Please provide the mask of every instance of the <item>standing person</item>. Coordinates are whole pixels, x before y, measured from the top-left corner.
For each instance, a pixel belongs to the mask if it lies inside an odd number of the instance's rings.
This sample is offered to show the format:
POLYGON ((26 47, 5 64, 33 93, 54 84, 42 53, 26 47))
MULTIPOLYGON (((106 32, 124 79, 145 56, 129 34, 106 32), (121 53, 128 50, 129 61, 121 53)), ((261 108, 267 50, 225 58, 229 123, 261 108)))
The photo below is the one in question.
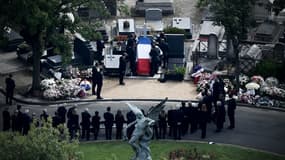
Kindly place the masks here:
POLYGON ((159 66, 160 59, 159 58, 159 53, 157 49, 156 48, 154 43, 152 43, 152 47, 150 52, 149 54, 151 58, 151 70, 150 75, 152 76, 157 73, 159 66))
POLYGON ((116 130, 116 139, 122 139, 122 135, 123 125, 125 122, 124 116, 122 114, 121 110, 118 110, 116 115, 115 116, 116 130))
POLYGON ((163 68, 166 68, 168 63, 168 59, 169 49, 168 43, 166 42, 164 38, 162 38, 159 44, 159 46, 163 53, 163 68))
POLYGON ((127 56, 128 55, 124 54, 120 57, 119 62, 119 84, 121 85, 125 85, 124 80, 124 75, 125 77, 126 68, 127 56))
POLYGON ((9 131, 10 127, 10 119, 11 121, 10 112, 9 114, 8 108, 4 108, 6 109, 2 112, 3 120, 3 131, 9 131))
POLYGON ((217 101, 217 115, 216 119, 217 118, 216 122, 216 126, 217 126, 216 132, 220 132, 223 128, 223 125, 225 121, 225 109, 224 105, 222 101, 217 101))
POLYGON ((190 132, 191 134, 195 132, 196 132, 196 131, 198 127, 198 103, 192 103, 190 109, 190 132))
POLYGON ((57 110, 58 115, 59 119, 59 123, 62 124, 64 124, 66 121, 66 115, 67 111, 65 107, 64 106, 60 106, 57 110))
POLYGON ((97 52, 99 56, 98 59, 98 60, 100 63, 103 59, 103 50, 105 47, 104 43, 102 39, 98 39, 96 42, 97 52))
POLYGON ((47 120, 49 116, 47 112, 47 108, 46 110, 45 108, 40 116, 40 119, 43 123, 43 121, 46 122, 47 122, 47 120))
POLYGON ((17 131, 18 127, 17 129, 17 122, 16 122, 18 114, 18 110, 16 109, 11 117, 12 125, 11 124, 12 132, 13 132, 17 131))
POLYGON ((7 77, 5 81, 6 83, 6 104, 12 105, 12 100, 14 92, 15 86, 15 82, 12 78, 12 74, 9 74, 9 75, 8 79, 7 77))
POLYGON ((99 63, 96 63, 94 67, 92 69, 92 94, 95 95, 96 93, 97 99, 104 99, 101 96, 101 91, 103 84, 103 74, 101 69, 99 65, 99 63), (96 92, 95 93, 96 84, 97 86, 96 92))
POLYGON ((186 103, 183 101, 181 102, 181 106, 180 110, 181 108, 183 115, 182 125, 181 123, 182 127, 182 135, 184 136, 188 131, 189 126, 189 122, 188 113, 187 114, 188 110, 186 107, 186 103))
MULTIPOLYGON (((129 111, 127 114, 127 124, 129 124, 136 120, 136 115, 132 112, 134 111, 129 111)), ((133 132, 135 128, 136 127, 132 125, 132 127, 131 125, 128 129, 127 127, 127 135, 128 139, 130 139, 133 132)))
POLYGON ((167 127, 167 116, 165 112, 165 110, 162 110, 159 115, 159 122, 158 120, 159 124, 159 137, 163 139, 165 139, 167 127))
POLYGON ((97 111, 95 111, 95 114, 92 118, 92 124, 94 136, 94 140, 97 140, 98 135, 100 128, 100 121, 101 117, 99 116, 99 112, 97 111))
POLYGON ((230 123, 230 127, 229 125, 228 129, 234 129, 235 127, 235 113, 236 105, 236 101, 233 97, 233 94, 230 94, 229 97, 230 98, 227 102, 228 106, 227 111, 228 111, 228 115, 230 123))
POLYGON ((109 107, 107 107, 107 112, 104 113, 105 124, 105 128, 106 140, 111 140, 112 138, 112 129, 114 121, 114 116, 111 112, 111 108, 109 107))
POLYGON ((70 138, 72 139, 78 136, 76 135, 79 129, 80 129, 79 124, 79 115, 77 113, 77 108, 74 107, 72 110, 72 113, 70 117, 70 121, 71 125, 70 128, 71 126, 70 132, 71 130, 71 136, 70 138))
POLYGON ((29 111, 30 110, 26 109, 24 115, 23 113, 22 118, 23 129, 22 133, 23 135, 27 135, 29 130, 30 130, 30 125, 32 121, 32 119, 30 115, 29 116, 29 111))
POLYGON ((21 112, 21 108, 22 106, 21 105, 17 105, 17 110, 16 111, 17 113, 15 121, 15 127, 16 131, 17 131, 22 134, 23 130, 23 113, 21 112))
POLYGON ((167 116, 169 128, 168 136, 174 136, 174 130, 175 126, 174 128, 175 124, 175 112, 176 112, 174 108, 173 108, 169 110, 168 111, 167 116))
POLYGON ((130 63, 130 67, 132 75, 136 75, 136 60, 135 45, 136 43, 133 35, 129 35, 127 42, 126 50, 130 63))
POLYGON ((208 119, 207 105, 204 103, 202 103, 201 108, 199 110, 199 125, 202 132, 201 133, 201 137, 203 140, 206 136, 207 123, 208 119))
POLYGON ((90 128, 91 122, 90 120, 91 116, 87 107, 84 112, 81 113, 82 121, 81 120, 82 129, 82 133, 81 138, 84 139, 86 135, 86 140, 89 140, 90 136, 90 128))
POLYGON ((60 123, 60 118, 57 111, 55 111, 55 114, 52 118, 52 127, 56 128, 60 123))

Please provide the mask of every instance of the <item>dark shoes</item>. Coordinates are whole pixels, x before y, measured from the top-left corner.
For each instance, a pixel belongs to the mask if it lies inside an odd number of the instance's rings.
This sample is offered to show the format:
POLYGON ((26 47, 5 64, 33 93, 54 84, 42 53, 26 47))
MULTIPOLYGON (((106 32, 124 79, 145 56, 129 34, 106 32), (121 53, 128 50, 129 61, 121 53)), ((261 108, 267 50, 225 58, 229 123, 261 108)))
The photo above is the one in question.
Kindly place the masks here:
POLYGON ((125 83, 123 82, 121 83, 118 84, 120 85, 125 85, 125 83))
POLYGON ((103 99, 103 97, 99 96, 101 97, 97 97, 97 99, 103 99))

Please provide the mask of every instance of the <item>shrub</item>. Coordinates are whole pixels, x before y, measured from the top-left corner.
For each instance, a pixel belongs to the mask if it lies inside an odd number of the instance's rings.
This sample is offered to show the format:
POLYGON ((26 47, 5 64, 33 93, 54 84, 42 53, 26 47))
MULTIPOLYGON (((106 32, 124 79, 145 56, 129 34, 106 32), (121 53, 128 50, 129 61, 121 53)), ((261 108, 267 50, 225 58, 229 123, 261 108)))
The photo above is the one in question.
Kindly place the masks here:
POLYGON ((67 133, 67 129, 60 125, 62 133, 60 133, 58 129, 56 129, 51 126, 51 122, 47 122, 43 127, 36 127, 33 124, 27 136, 23 136, 18 133, 10 132, 4 132, 0 133, 0 147, 1 145, 0 154, 1 160, 61 160, 79 160, 83 158, 83 154, 80 152, 78 152, 78 141, 69 142, 69 137, 67 133))
POLYGON ((170 34, 185 34, 185 31, 182 29, 181 29, 174 27, 168 27, 164 29, 164 32, 170 34))

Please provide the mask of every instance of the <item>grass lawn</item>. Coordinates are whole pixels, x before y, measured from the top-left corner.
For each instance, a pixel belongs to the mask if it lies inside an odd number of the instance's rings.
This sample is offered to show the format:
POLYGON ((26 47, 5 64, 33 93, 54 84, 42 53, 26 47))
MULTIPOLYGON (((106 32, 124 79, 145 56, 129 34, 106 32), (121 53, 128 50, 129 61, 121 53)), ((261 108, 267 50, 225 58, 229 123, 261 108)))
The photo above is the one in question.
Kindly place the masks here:
MULTIPOLYGON (((186 149, 197 148, 198 152, 212 153, 216 155, 216 160, 285 160, 285 157, 281 157, 267 153, 257 151, 253 150, 221 145, 213 144, 212 145, 204 143, 177 142, 173 141, 174 142, 166 141, 152 141, 150 148, 152 152, 152 160, 161 160, 165 157, 168 157, 168 152, 178 149, 186 149)), ((86 143, 80 143, 80 149, 84 154, 84 160, 128 160, 133 156, 133 152, 130 146, 125 142, 116 142, 108 142, 86 143)))

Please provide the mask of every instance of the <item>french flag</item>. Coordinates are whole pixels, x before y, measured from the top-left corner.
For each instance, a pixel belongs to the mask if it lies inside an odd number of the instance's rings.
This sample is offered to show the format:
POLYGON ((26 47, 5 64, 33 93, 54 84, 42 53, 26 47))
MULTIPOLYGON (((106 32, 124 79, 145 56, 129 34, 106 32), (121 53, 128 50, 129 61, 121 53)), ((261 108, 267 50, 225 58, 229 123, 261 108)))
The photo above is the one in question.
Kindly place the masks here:
POLYGON ((137 74, 140 75, 149 75, 150 73, 151 66, 150 65, 150 60, 151 58, 149 54, 151 50, 151 40, 149 38, 145 37, 140 37, 138 38, 137 51, 137 74))

